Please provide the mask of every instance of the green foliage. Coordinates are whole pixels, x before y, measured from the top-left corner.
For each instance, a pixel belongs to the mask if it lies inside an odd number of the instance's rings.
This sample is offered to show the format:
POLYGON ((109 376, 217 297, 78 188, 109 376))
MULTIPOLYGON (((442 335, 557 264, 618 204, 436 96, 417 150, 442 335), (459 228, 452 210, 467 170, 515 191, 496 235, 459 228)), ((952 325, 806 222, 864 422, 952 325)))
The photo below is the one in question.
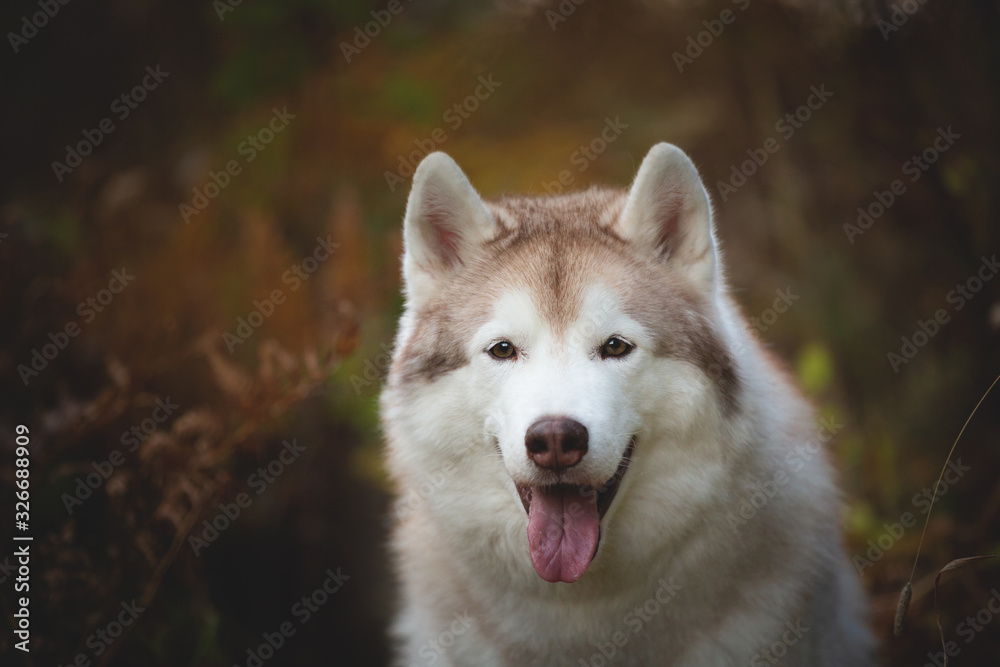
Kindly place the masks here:
POLYGON ((797 360, 797 370, 800 381, 809 392, 816 395, 821 393, 830 386, 834 376, 834 370, 833 361, 828 347, 822 341, 811 341, 800 350, 797 360))
POLYGON ((441 103, 439 96, 435 93, 429 82, 417 79, 412 76, 399 73, 391 76, 385 81, 380 98, 381 105, 389 114, 416 125, 432 123, 439 119, 441 103))

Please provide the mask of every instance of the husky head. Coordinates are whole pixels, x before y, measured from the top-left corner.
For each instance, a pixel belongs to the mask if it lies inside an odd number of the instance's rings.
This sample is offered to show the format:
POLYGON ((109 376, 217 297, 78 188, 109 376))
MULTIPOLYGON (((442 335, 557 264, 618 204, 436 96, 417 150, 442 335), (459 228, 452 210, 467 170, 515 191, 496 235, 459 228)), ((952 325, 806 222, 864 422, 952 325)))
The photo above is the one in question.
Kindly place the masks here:
MULTIPOLYGON (((427 156, 415 173, 404 224, 406 305, 384 406, 390 439, 390 458, 411 471, 408 481, 414 485, 437 472, 425 460, 461 456, 460 479, 442 481, 442 486, 466 484, 462 496, 443 493, 431 500, 438 519, 460 521, 470 511, 507 517, 516 508, 522 532, 526 514, 529 556, 537 575, 549 582, 573 582, 582 577, 597 553, 603 525, 615 520, 615 507, 644 484, 663 483, 628 471, 634 458, 669 455, 669 443, 684 443, 706 423, 718 423, 735 408, 737 382, 716 305, 719 274, 709 198, 691 160, 677 147, 659 143, 646 156, 629 191, 595 189, 562 197, 481 199, 455 162, 442 152, 427 156), (490 493, 503 485, 507 493, 490 493)), ((659 514, 673 510, 661 497, 654 507, 659 514)), ((690 461, 687 453, 678 450, 676 461, 690 461)))

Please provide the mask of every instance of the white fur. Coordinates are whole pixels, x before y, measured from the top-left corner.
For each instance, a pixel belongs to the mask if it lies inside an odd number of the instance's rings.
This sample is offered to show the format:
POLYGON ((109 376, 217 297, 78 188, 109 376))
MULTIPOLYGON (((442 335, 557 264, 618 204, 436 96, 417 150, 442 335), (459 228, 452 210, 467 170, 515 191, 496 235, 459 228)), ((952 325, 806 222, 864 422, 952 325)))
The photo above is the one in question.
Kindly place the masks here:
POLYGON ((446 154, 438 152, 430 155, 419 164, 414 176, 404 227, 404 271, 409 301, 415 305, 429 301, 435 291, 435 284, 446 276, 454 263, 492 235, 494 228, 492 218, 466 177, 456 163, 446 154), (455 236, 456 249, 442 249, 438 237, 442 232, 455 236))
POLYGON ((670 254, 673 263, 681 264, 693 284, 706 291, 711 291, 717 281, 717 263, 709 197, 690 158, 677 147, 666 143, 653 146, 641 165, 634 180, 619 224, 625 238, 670 254), (675 243, 670 247, 663 247, 663 230, 664 226, 674 228, 675 243))
MULTIPOLYGON (((712 296, 710 318, 736 364, 741 384, 739 410, 727 416, 712 381, 692 359, 654 356, 649 349, 653 334, 625 314, 615 287, 597 271, 585 289, 580 316, 557 334, 527 290, 511 288, 494 300, 487 320, 464 345, 470 362, 429 382, 402 386, 392 381, 382 397, 390 470, 403 498, 420 496, 399 518, 392 541, 402 585, 400 611, 394 629, 398 665, 662 665, 696 667, 774 664, 760 653, 777 642, 788 649, 780 664, 790 667, 866 667, 871 659, 861 591, 842 552, 837 525, 839 500, 825 453, 790 460, 790 452, 817 436, 810 408, 760 350, 720 280, 708 199, 688 158, 672 145, 653 148, 639 172, 620 220, 624 237, 661 252, 656 221, 668 218, 679 231, 668 251, 694 288, 712 296), (526 534, 527 518, 514 486, 540 479, 524 448, 524 432, 539 416, 567 415, 587 426, 591 448, 579 465, 562 473, 565 482, 599 484, 612 476, 632 435, 638 438, 631 465, 602 524, 601 546, 585 575, 573 584, 547 584, 533 570, 526 534), (741 526, 731 525, 742 504, 781 469, 789 480, 741 526), (622 335, 636 347, 626 358, 603 360, 593 352, 611 335, 622 335), (484 352, 501 337, 518 347, 519 359, 501 363, 484 352), (796 621, 809 629, 790 646, 781 641, 796 621)), ((408 301, 397 342, 397 359, 416 332, 414 317, 450 275, 431 234, 416 233, 428 181, 444 173, 434 197, 470 214, 453 227, 463 234, 459 253, 474 252, 492 223, 465 178, 456 178, 450 159, 431 156, 418 169, 406 219, 408 301)), ((458 220, 438 211, 436 221, 458 220)))
POLYGON ((565 416, 584 424, 590 435, 590 450, 582 462, 565 472, 560 480, 566 483, 599 486, 614 475, 632 434, 637 432, 641 424, 639 415, 629 401, 626 386, 632 375, 628 370, 640 367, 644 355, 641 348, 621 361, 606 363, 594 358, 593 351, 605 341, 608 332, 626 334, 635 341, 644 339, 638 325, 615 309, 607 291, 594 288, 587 297, 588 319, 576 322, 564 336, 556 337, 523 291, 509 293, 497 303, 494 316, 477 334, 472 351, 480 351, 497 338, 509 338, 519 350, 520 358, 517 363, 498 363, 483 354, 474 354, 472 363, 483 382, 479 390, 493 397, 486 419, 489 433, 496 437, 506 467, 515 483, 528 484, 542 480, 538 469, 525 455, 524 436, 529 426, 544 416, 565 416))

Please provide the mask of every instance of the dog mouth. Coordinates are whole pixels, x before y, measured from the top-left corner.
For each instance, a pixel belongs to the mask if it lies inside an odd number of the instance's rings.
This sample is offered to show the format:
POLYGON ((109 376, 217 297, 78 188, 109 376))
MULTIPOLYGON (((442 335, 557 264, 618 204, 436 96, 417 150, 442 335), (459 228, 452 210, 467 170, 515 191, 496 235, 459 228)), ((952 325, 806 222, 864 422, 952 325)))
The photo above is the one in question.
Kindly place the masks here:
POLYGON ((572 583, 581 578, 596 555, 600 540, 600 523, 610 507, 630 463, 635 444, 634 435, 630 440, 614 474, 602 486, 559 484, 543 486, 518 485, 517 490, 528 517, 528 535, 531 559, 537 574, 545 581, 572 583))

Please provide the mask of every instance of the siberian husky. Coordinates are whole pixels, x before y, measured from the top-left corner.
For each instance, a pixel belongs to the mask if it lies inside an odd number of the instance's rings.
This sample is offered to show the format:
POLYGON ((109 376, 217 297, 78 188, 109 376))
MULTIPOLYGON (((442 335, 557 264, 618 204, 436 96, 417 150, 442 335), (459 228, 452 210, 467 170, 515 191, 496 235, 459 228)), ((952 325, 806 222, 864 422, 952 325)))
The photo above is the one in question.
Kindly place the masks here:
POLYGON ((840 544, 839 498, 831 466, 822 447, 838 427, 815 419, 807 402, 756 339, 726 290, 708 195, 692 162, 678 147, 663 143, 650 149, 629 190, 594 189, 560 196, 481 199, 455 161, 441 152, 428 155, 416 170, 404 220, 405 305, 381 407, 390 472, 398 491, 392 546, 401 587, 400 609, 394 627, 397 665, 594 665, 864 667, 873 661, 862 590, 840 544))

